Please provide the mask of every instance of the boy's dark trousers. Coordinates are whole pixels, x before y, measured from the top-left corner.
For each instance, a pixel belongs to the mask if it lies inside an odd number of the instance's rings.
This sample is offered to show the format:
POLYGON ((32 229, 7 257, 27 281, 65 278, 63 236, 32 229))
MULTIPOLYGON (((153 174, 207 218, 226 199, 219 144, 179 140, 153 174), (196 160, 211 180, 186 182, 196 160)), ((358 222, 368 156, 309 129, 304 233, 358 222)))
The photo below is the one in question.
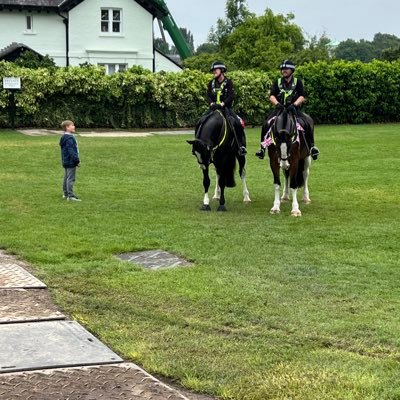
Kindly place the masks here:
POLYGON ((73 191, 73 187, 75 182, 76 174, 76 167, 72 168, 65 168, 65 172, 64 176, 63 187, 64 196, 68 198, 69 197, 74 197, 75 195, 73 191))

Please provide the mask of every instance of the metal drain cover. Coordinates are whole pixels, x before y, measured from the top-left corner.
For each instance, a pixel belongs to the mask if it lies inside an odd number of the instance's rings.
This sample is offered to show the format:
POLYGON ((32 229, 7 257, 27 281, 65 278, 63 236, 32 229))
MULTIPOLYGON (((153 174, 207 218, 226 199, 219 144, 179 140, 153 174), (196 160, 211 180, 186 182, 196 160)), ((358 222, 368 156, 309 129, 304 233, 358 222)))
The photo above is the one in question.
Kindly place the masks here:
POLYGON ((0 289, 0 324, 7 323, 11 323, 28 322, 48 320, 61 320, 66 318, 56 307, 53 303, 49 294, 46 290, 40 289, 31 289, 27 290, 23 289, 0 289))
POLYGON ((175 255, 165 251, 161 250, 152 250, 150 251, 146 251, 131 253, 127 253, 118 255, 117 257, 122 260, 134 263, 146 268, 154 270, 170 268, 178 267, 183 266, 191 266, 192 264, 188 261, 175 255))
POLYGON ((8 288, 6 289, 15 288, 46 288, 46 285, 28 272, 23 268, 15 264, 0 264, 0 288, 8 288))
POLYGON ((50 322, 43 322, 16 324, 0 324, 0 373, 52 368, 107 364, 122 362, 123 360, 77 323, 73 321, 54 321, 50 322))

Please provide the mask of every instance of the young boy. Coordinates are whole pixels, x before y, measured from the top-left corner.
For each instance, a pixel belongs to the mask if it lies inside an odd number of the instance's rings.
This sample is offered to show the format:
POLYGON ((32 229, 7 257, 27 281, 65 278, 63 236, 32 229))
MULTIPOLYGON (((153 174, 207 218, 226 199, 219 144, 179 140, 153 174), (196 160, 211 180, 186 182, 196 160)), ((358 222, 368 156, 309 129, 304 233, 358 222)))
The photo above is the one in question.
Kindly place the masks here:
POLYGON ((76 172, 76 167, 79 167, 80 165, 79 153, 77 141, 74 135, 75 131, 75 127, 74 122, 69 120, 62 122, 61 126, 62 126, 64 133, 60 140, 62 164, 65 170, 63 185, 63 190, 64 194, 63 197, 70 201, 82 201, 73 193, 73 187, 75 182, 76 172))

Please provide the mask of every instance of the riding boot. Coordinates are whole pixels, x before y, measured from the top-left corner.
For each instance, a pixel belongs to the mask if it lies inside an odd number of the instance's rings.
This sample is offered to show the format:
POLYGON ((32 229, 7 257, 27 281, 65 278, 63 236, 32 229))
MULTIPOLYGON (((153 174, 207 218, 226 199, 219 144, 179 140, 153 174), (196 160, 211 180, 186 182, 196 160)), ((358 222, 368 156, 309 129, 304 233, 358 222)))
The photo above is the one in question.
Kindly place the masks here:
POLYGON ((306 136, 307 143, 309 148, 310 154, 313 160, 317 160, 320 153, 319 149, 315 146, 314 141, 314 135, 312 131, 311 132, 307 132, 305 136, 306 136))
POLYGON ((246 143, 246 135, 244 130, 242 126, 240 124, 240 127, 238 127, 238 142, 239 147, 238 154, 241 156, 243 156, 247 154, 246 143))
POLYGON ((265 156, 265 149, 263 147, 259 147, 261 148, 254 154, 260 159, 263 160, 265 156))

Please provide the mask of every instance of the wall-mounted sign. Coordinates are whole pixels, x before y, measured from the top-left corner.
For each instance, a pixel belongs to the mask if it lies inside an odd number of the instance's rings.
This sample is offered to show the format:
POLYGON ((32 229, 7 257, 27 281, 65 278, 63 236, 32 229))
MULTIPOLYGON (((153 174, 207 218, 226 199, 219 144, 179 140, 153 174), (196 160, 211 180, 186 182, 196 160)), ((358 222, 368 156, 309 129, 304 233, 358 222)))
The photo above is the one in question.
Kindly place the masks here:
POLYGON ((4 77, 3 80, 3 88, 6 89, 21 89, 21 78, 19 77, 4 77))

